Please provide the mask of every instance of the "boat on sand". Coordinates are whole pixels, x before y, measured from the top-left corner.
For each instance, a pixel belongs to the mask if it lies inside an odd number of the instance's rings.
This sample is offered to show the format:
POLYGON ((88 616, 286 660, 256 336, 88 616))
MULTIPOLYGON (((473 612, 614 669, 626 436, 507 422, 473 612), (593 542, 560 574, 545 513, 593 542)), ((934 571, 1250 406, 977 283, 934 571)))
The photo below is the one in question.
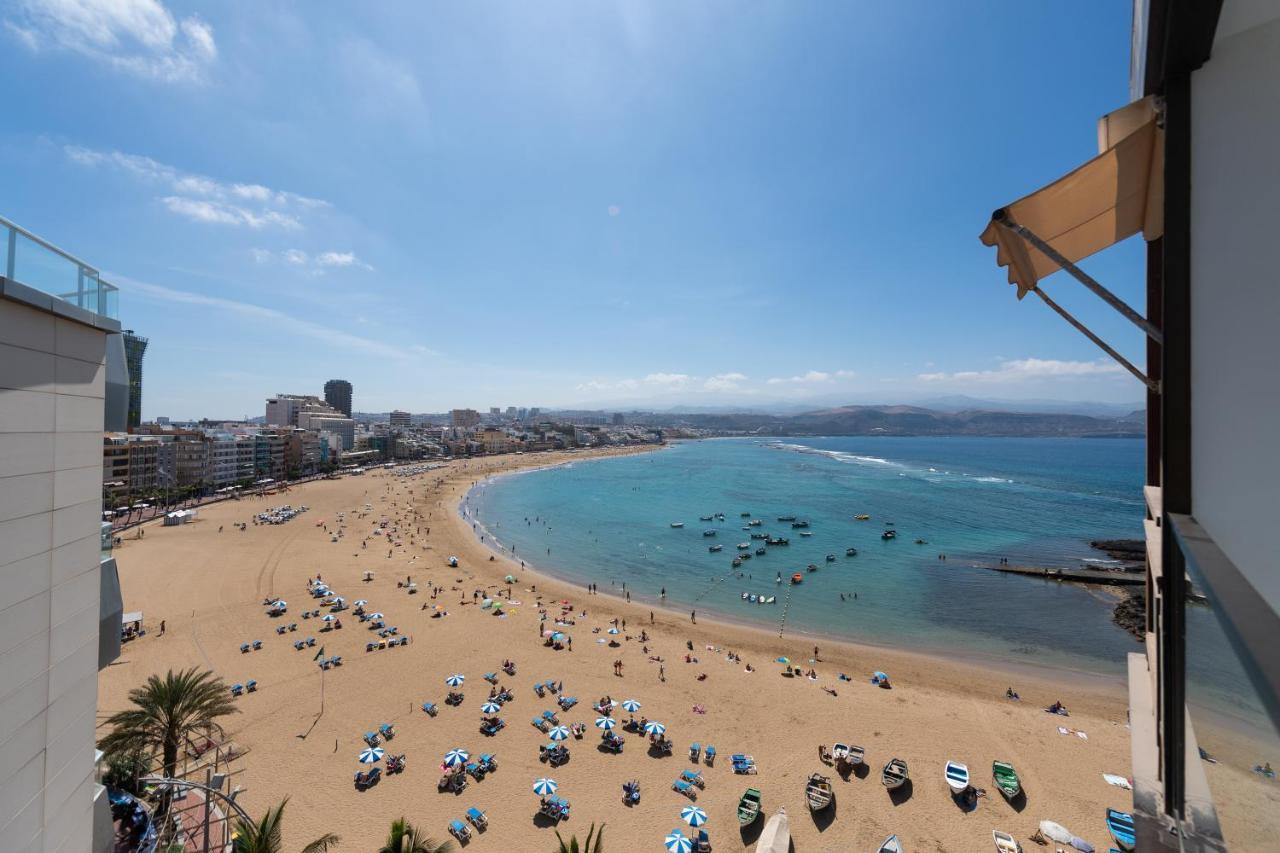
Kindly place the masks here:
POLYGON ((838 764, 846 764, 850 766, 858 765, 864 763, 865 751, 863 747, 855 745, 848 745, 840 743, 835 743, 832 747, 832 757, 838 764))
POLYGON ((1022 792, 1019 778, 1013 766, 1007 762, 993 761, 992 770, 994 783, 1006 800, 1011 801, 1017 798, 1022 792))
POLYGON ((757 841, 756 853, 788 853, 791 842, 788 817, 785 808, 780 808, 778 812, 768 819, 757 841))
POLYGON ((997 853, 1022 853, 1022 849, 1020 845, 1012 835, 998 830, 992 830, 993 839, 997 853))
POLYGON ((740 798, 737 808, 737 817, 740 825, 746 827, 758 820, 761 814, 761 792, 755 788, 748 788, 740 798))
POLYGON ((958 762, 948 761, 945 767, 945 779, 953 794, 961 794, 970 787, 970 774, 966 765, 958 762))
POLYGON ((831 781, 828 777, 818 774, 812 774, 809 778, 805 790, 807 803, 810 810, 814 812, 820 811, 831 805, 834 797, 831 781))
POLYGON ((886 788, 891 790, 899 788, 907 781, 909 774, 907 762, 899 758, 893 757, 884 767, 882 771, 882 782, 886 788))
POLYGON ((878 849, 877 853, 904 853, 905 849, 897 835, 896 834, 888 837, 878 849))

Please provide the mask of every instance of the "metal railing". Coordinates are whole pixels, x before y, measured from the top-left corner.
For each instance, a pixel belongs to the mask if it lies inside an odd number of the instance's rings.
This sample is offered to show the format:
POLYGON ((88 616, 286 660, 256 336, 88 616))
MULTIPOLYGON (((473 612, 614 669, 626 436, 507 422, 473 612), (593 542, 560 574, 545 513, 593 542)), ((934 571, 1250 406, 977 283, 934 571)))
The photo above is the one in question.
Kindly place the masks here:
POLYGON ((5 253, 4 276, 11 280, 36 289, 97 314, 114 319, 118 318, 118 288, 102 279, 99 270, 49 242, 5 218, 0 215, 0 245, 5 253))

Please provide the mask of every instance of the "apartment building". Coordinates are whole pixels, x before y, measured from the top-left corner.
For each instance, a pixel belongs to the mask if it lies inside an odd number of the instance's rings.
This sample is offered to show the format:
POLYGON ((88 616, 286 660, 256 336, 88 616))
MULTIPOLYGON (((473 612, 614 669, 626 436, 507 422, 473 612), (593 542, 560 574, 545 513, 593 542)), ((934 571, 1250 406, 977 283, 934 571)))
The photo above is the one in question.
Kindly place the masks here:
POLYGON ((114 287, 101 279, 97 270, 6 219, 0 218, 0 245, 7 245, 7 259, 0 253, 0 544, 0 760, 0 847, 9 852, 112 850, 112 825, 105 790, 95 783, 97 672, 118 657, 122 606, 115 563, 102 538, 103 432, 127 427, 128 376, 114 287))

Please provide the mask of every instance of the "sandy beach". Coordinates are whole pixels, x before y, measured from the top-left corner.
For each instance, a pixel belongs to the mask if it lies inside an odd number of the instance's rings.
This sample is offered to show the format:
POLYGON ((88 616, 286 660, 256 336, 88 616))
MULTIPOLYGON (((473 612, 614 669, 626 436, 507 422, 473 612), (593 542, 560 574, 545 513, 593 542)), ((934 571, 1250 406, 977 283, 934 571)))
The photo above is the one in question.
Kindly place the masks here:
POLYGON ((327 830, 342 835, 341 849, 368 851, 379 845, 391 820, 403 815, 438 838, 472 806, 487 812, 490 828, 471 839, 471 850, 551 850, 556 836, 537 814, 533 780, 550 775, 573 810, 559 830, 584 836, 590 823, 604 824, 607 850, 659 850, 688 802, 671 784, 687 768, 690 743, 716 745, 716 765, 699 764, 706 786, 696 794, 715 850, 751 849, 762 822, 740 834, 734 807, 746 787, 761 789, 767 815, 787 807, 796 850, 873 850, 892 832, 911 850, 989 850, 993 828, 1011 833, 1025 844, 1042 818, 1056 821, 1105 850, 1105 807, 1130 808, 1130 793, 1105 782, 1102 774, 1129 775, 1124 686, 1101 679, 993 668, 899 651, 793 637, 671 612, 566 585, 495 555, 478 540, 457 506, 476 481, 508 471, 592 456, 581 452, 458 461, 410 478, 383 471, 296 487, 284 494, 226 502, 203 509, 194 524, 129 533, 117 552, 126 611, 144 610, 147 629, 100 678, 100 719, 124 706, 127 692, 151 673, 194 665, 211 669, 230 683, 257 679, 259 690, 238 700, 241 713, 223 721, 243 756, 233 764, 241 803, 255 815, 288 794, 286 847, 296 847, 327 830), (642 702, 640 715, 665 723, 675 748, 671 757, 651 757, 643 736, 628 733, 622 754, 601 752, 592 704, 605 695, 642 702), (304 607, 315 608, 306 585, 318 575, 349 602, 363 598, 411 643, 366 653, 374 634, 345 610, 342 630, 320 633, 321 622, 299 618, 304 607), (551 678, 579 702, 559 719, 588 726, 565 765, 550 769, 537 754, 548 739, 529 722, 556 703, 531 688, 551 678), (407 754, 406 770, 361 793, 352 785, 363 733, 383 723, 395 725, 388 752, 407 754), (436 792, 442 757, 454 747, 496 755, 499 769, 457 794, 436 792), (516 697, 501 710, 507 727, 491 738, 479 733, 480 707, 490 692, 482 674, 495 671, 516 697), (968 764, 974 784, 988 791, 970 812, 953 801, 942 774, 948 759, 968 764), (868 764, 845 778, 818 759, 819 744, 863 745, 868 764), (1003 800, 990 780, 993 759, 1013 763, 1028 795, 1018 809, 1003 800), (804 781, 816 771, 833 779, 836 805, 814 819, 805 806, 804 781), (548 626, 572 602, 571 650, 543 646, 539 604, 548 606, 548 626), (889 797, 879 771, 892 756, 910 763, 910 794, 889 797), (249 524, 255 514, 281 504, 308 505, 309 511, 282 525, 249 524), (473 602, 507 589, 513 601, 501 617, 473 602), (465 674, 462 705, 446 706, 446 675, 465 674), (758 775, 734 775, 728 759, 734 752, 754 755, 758 775), (779 655, 817 673, 817 679, 780 677, 779 655), (639 779, 643 798, 634 808, 622 805, 622 783, 639 779), (288 615, 271 619, 261 602, 276 595, 289 601, 288 615), (344 664, 323 673, 312 659, 321 645, 344 664), (888 671, 894 687, 886 691, 868 683, 874 670, 888 671), (606 632, 614 618, 627 623, 613 648, 606 632), (1042 710, 1057 699, 1071 710, 1065 719, 1042 710), (293 641, 315 636, 317 647, 296 652, 293 641), (262 640, 262 650, 242 654, 241 643, 262 640), (498 669, 508 657, 518 668, 513 678, 498 669), (277 636, 276 626, 297 622, 297 631, 277 636), (423 701, 439 705, 437 717, 420 711, 423 701), (1010 684, 1022 695, 1018 703, 1003 697, 1010 684), (411 577, 418 591, 397 587, 411 577), (449 615, 431 619, 436 604, 449 615))

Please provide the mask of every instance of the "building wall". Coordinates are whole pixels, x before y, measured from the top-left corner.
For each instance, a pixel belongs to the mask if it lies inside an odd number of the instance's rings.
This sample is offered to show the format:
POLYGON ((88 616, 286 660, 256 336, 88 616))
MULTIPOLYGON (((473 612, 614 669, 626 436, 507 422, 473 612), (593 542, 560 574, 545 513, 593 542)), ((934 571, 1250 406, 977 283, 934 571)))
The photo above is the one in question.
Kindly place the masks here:
POLYGON ((1227 2, 1210 61, 1193 76, 1192 143, 1192 511, 1199 522, 1274 608, 1280 608, 1280 567, 1269 535, 1280 471, 1276 440, 1280 433, 1280 375, 1275 366, 1277 324, 1280 320, 1280 288, 1276 283, 1274 242, 1280 193, 1280 162, 1275 157, 1280 131, 1280 5, 1227 2))
POLYGON ((93 848, 94 756, 100 591, 100 520, 102 487, 106 332, 46 311, 0 297, 0 765, 0 847, 7 851, 88 850, 93 848))
POLYGON ((352 386, 350 382, 343 380, 330 380, 325 383, 324 390, 324 396, 325 402, 336 410, 341 411, 345 416, 350 417, 352 413, 352 386))

